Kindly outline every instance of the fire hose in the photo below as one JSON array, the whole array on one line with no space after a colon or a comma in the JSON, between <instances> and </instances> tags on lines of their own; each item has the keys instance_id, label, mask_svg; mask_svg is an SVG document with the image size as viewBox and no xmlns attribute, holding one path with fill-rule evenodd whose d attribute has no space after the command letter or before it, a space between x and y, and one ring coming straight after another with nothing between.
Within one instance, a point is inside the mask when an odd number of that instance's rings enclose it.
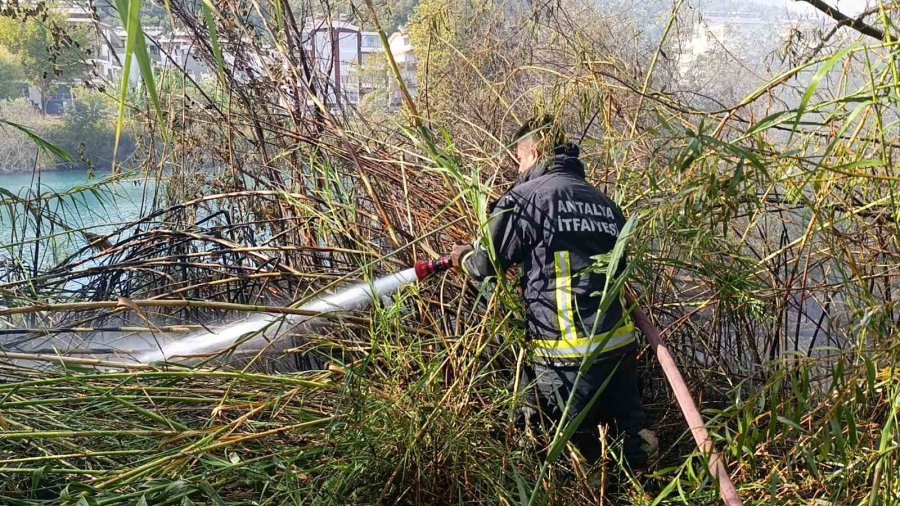
<instances>
[{"instance_id":1,"label":"fire hose","mask_svg":"<svg viewBox=\"0 0 900 506\"><path fill-rule=\"evenodd\" d=\"M677 401L699 450L708 460L708 466L718 484L721 498L727 506L740 506L742 503L735 487L721 458L715 449L704 422L700 414L676 363L662 339L661 335L640 307L636 303L631 295L626 290L626 301L632 308L631 315L635 324L647 337L651 347L655 353L668 382L674 393Z\"/></svg>"}]
</instances>

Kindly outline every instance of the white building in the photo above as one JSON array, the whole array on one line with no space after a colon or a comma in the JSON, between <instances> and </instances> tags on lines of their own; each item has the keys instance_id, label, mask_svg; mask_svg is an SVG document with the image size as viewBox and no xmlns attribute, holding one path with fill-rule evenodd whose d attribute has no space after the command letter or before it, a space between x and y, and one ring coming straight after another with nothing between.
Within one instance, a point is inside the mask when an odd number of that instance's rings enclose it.
<instances>
[{"instance_id":1,"label":"white building","mask_svg":"<svg viewBox=\"0 0 900 506\"><path fill-rule=\"evenodd\" d=\"M124 61L126 32L119 28L114 27L97 19L92 12L81 7L74 6L62 9L68 24L74 27L82 27L85 31L93 36L90 41L91 59L87 62L93 65L93 81L98 84L104 80L112 81L121 79ZM134 77L139 75L134 68L132 73Z\"/></svg>"},{"instance_id":2,"label":"white building","mask_svg":"<svg viewBox=\"0 0 900 506\"><path fill-rule=\"evenodd\" d=\"M397 64L402 78L411 96L416 97L418 88L417 73L417 67L418 63L410 39L409 35L403 27L400 30L392 34L389 39L389 47L394 58ZM392 82L391 98L390 102L392 106L398 106L402 100L400 89L392 75L391 84Z\"/></svg>"},{"instance_id":3,"label":"white building","mask_svg":"<svg viewBox=\"0 0 900 506\"><path fill-rule=\"evenodd\" d=\"M200 82L215 77L215 71L201 59L196 56L196 42L188 32L182 31L177 31L170 33L164 33L158 30L154 33L145 30L148 40L148 50L155 65L162 69L179 70L196 82Z\"/></svg>"},{"instance_id":4,"label":"white building","mask_svg":"<svg viewBox=\"0 0 900 506\"><path fill-rule=\"evenodd\" d=\"M92 58L89 63L93 64L95 73L93 81L102 85L102 81L115 82L121 81L126 52L127 31L120 27L114 27L97 19L92 12L81 7L74 6L60 9L70 26L84 26L87 32L93 35L90 46ZM192 79L199 81L213 75L211 69L201 60L195 57L195 42L188 32L178 31L169 34L158 28L147 28L144 30L147 50L155 67L172 69L176 67L183 70ZM139 85L141 81L140 70L136 60L132 60L129 81L132 85Z\"/></svg>"},{"instance_id":5,"label":"white building","mask_svg":"<svg viewBox=\"0 0 900 506\"><path fill-rule=\"evenodd\" d=\"M694 63L701 54L723 49L735 52L736 57L744 56L734 47L739 41L756 40L759 44L757 33L779 40L786 40L792 29L812 27L815 18L811 16L795 14L788 18L779 16L765 15L759 12L716 11L710 10L704 12L683 43L683 50L679 64L680 71L684 74Z\"/></svg>"},{"instance_id":6,"label":"white building","mask_svg":"<svg viewBox=\"0 0 900 506\"><path fill-rule=\"evenodd\" d=\"M384 85L382 78L364 80L361 76L361 66L371 61L376 69L384 62L382 42L378 32L362 31L359 27L342 20L314 19L305 24L302 33L302 47L313 66L316 82L323 94L326 105L336 111L343 106L357 106L364 95ZM70 25L84 25L93 36L91 47L92 63L94 68L92 81L97 85L114 84L121 81L126 50L127 34L125 30L99 21L92 11L79 7L68 7L61 10ZM197 43L188 32L165 32L158 28L149 27L144 30L149 54L155 68L165 70L179 69L192 79L199 82L215 77L215 70L198 56ZM390 36L389 44L409 91L415 95L417 87L416 70L417 62L407 33L400 31ZM272 55L254 55L258 61L251 62L251 68L243 71L262 77L282 59ZM395 106L400 104L399 88L389 70L387 74L390 85L390 100ZM138 87L141 82L140 69L133 60L128 83ZM223 54L227 67L235 63L234 55ZM307 100L307 106L313 106L312 100Z\"/></svg>"},{"instance_id":7,"label":"white building","mask_svg":"<svg viewBox=\"0 0 900 506\"><path fill-rule=\"evenodd\" d=\"M361 89L359 69L364 53L368 55L380 49L377 33L363 32L356 26L345 21L317 19L308 23L303 30L303 47L314 66L320 82L327 88L326 101L329 106L356 105L360 100ZM363 49L365 39L365 52Z\"/></svg>"},{"instance_id":8,"label":"white building","mask_svg":"<svg viewBox=\"0 0 900 506\"><path fill-rule=\"evenodd\" d=\"M390 83L390 104L397 107L401 102L401 94L393 73L386 67L381 39L377 32L361 31L358 27L344 21L316 20L306 25L304 32L305 47L319 74L328 84L327 102L329 106L348 105L358 105L362 97L386 83ZM412 96L417 94L417 61L408 33L402 29L388 38L389 46L400 71L401 76ZM365 79L361 77L360 68L370 62L385 76L387 80L369 75Z\"/></svg>"},{"instance_id":9,"label":"white building","mask_svg":"<svg viewBox=\"0 0 900 506\"><path fill-rule=\"evenodd\" d=\"M686 42L680 63L682 72L693 64L697 57L707 52L720 48L727 47L729 35L767 25L767 21L760 15L756 13L715 11L708 11L703 14L702 18L696 25L690 37Z\"/></svg>"}]
</instances>

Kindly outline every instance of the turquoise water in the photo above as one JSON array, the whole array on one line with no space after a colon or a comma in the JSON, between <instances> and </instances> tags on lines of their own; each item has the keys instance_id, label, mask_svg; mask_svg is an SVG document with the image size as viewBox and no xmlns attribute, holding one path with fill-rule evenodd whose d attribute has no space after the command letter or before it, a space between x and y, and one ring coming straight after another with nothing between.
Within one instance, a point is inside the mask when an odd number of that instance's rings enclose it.
<instances>
[{"instance_id":1,"label":"turquoise water","mask_svg":"<svg viewBox=\"0 0 900 506\"><path fill-rule=\"evenodd\" d=\"M51 171L53 172L0 174L0 257L18 259L34 265L34 246L40 242L38 264L48 265L86 245L83 232L101 235L112 232L122 225L148 213L153 201L154 184L132 175L114 177L109 173L96 173L91 178L86 171Z\"/></svg>"},{"instance_id":2,"label":"turquoise water","mask_svg":"<svg viewBox=\"0 0 900 506\"><path fill-rule=\"evenodd\" d=\"M97 182L108 178L111 174L107 173L95 174L92 180L85 171L75 170L66 171L45 171L38 173L22 173L0 174L0 186L15 193L26 188L34 187L40 182L45 189L60 191L68 190L77 186Z\"/></svg>"},{"instance_id":3,"label":"turquoise water","mask_svg":"<svg viewBox=\"0 0 900 506\"><path fill-rule=\"evenodd\" d=\"M144 201L153 195L145 195L146 182L137 176L127 175L113 178L111 173L95 173L92 179L85 171L54 171L37 174L27 173L0 174L0 188L20 197L33 199L39 194L45 195L47 204L58 204L57 212L69 209L80 212L69 216L74 222L88 226L108 224L130 220L139 216L144 205Z\"/></svg>"}]
</instances>

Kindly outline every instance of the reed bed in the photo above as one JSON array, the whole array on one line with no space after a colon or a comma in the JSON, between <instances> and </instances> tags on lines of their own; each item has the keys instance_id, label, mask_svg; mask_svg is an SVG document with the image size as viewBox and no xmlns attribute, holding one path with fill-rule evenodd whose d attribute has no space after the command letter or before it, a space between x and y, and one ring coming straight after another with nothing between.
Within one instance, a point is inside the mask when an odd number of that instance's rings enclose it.
<instances>
[{"instance_id":1,"label":"reed bed","mask_svg":"<svg viewBox=\"0 0 900 506\"><path fill-rule=\"evenodd\" d=\"M682 1L667 15L661 40L632 45L608 34L617 21L570 2L562 10L481 2L424 2L410 28L429 64L415 99L398 89L404 107L387 118L342 104L328 106L331 84L301 48L304 21L329 14L330 4L314 2L171 2L165 3L173 25L194 35L198 52L216 73L216 83L193 83L182 68L144 77L144 89L122 97L121 126L141 131L139 163L119 168L121 174L66 194L2 195L17 222L0 281L5 358L0 355L0 500L12 504L231 504L512 503L717 504L716 491L648 349L641 353L643 398L665 446L656 468L638 475L623 468L611 445L600 488L580 466L562 458L540 479L542 448L514 422L519 393L508 386L524 359L520 308L513 285L504 280L488 291L451 274L408 289L370 309L293 331L269 350L230 363L129 365L108 357L69 355L45 344L64 335L69 350L90 350L96 331L175 334L179 328L219 326L254 311L290 312L319 293L409 267L416 259L433 257L482 231L489 203L510 184L506 136L534 112L554 112L581 147L592 179L639 219L631 283L676 355L747 504L890 504L898 501L897 363L898 217L896 42L863 36L847 47L825 48L784 68L738 103L710 111L665 86L678 71L668 59L679 24L685 22ZM147 179L144 211L133 221L84 225L79 218L85 193L113 200L128 173ZM356 5L360 22L377 28L377 5ZM142 29L122 11L140 4L126 0L117 6L129 31ZM892 10L884 9L881 22L890 34ZM134 47L137 63L149 56Z\"/></svg>"}]
</instances>

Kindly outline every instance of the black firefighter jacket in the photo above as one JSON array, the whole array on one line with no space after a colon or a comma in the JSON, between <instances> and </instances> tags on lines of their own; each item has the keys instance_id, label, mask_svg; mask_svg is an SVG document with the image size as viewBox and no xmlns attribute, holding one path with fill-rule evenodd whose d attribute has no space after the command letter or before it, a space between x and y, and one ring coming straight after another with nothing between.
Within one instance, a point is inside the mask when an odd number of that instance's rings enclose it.
<instances>
[{"instance_id":1,"label":"black firefighter jacket","mask_svg":"<svg viewBox=\"0 0 900 506\"><path fill-rule=\"evenodd\" d=\"M595 329L601 297L596 294L604 289L605 276L591 272L588 267L594 264L593 256L611 252L625 223L623 213L610 198L587 182L577 146L570 144L556 149L555 157L539 164L523 176L515 186L497 202L492 212L489 228L497 263L503 271L516 264L522 264L520 283L526 306L528 334L535 346L535 355L553 361L579 360L602 344L604 353L622 348L634 342L633 327L623 324L621 303L618 297L608 308ZM489 252L477 243L474 250L461 260L462 270L478 281L496 274Z\"/></svg>"}]
</instances>

